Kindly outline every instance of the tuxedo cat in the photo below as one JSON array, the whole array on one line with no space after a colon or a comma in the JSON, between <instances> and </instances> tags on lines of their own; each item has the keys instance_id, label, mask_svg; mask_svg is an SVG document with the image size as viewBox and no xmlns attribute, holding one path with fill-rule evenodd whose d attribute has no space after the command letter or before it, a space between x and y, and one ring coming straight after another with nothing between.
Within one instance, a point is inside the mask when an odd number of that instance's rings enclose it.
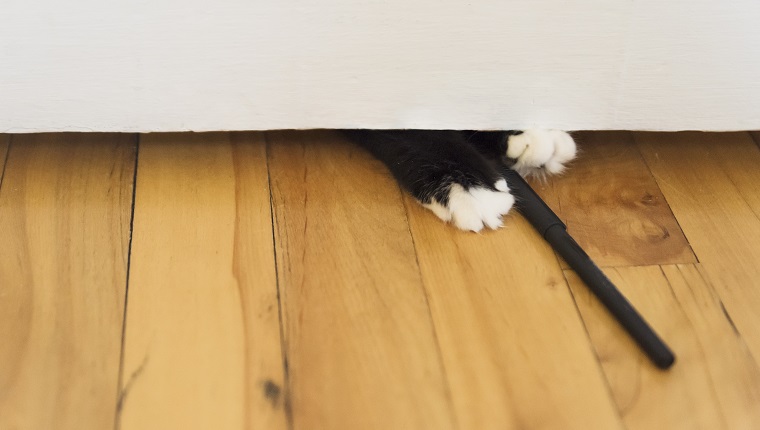
<instances>
[{"instance_id":1,"label":"tuxedo cat","mask_svg":"<svg viewBox=\"0 0 760 430\"><path fill-rule=\"evenodd\" d=\"M445 222L451 222L460 229L478 232L485 227L496 229L502 225L502 218L515 203L506 182L498 173L497 163L505 164L523 175L543 175L560 173L576 154L576 144L567 132L551 130L500 131L356 130L343 130L344 134L351 140L365 148L386 165L404 189L411 193L418 201Z\"/></svg>"}]
</instances>

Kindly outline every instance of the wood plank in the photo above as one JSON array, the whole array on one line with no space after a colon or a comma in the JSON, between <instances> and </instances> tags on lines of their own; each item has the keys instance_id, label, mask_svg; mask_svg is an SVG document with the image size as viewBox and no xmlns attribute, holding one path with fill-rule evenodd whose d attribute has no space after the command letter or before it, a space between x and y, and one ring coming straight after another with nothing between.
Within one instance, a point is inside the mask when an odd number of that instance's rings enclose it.
<instances>
[{"instance_id":1,"label":"wood plank","mask_svg":"<svg viewBox=\"0 0 760 430\"><path fill-rule=\"evenodd\" d=\"M756 359L760 357L760 284L760 221L748 198L760 185L758 175L752 173L760 163L758 149L744 133L683 133L671 134L637 133L636 138L640 149L659 184L704 270ZM734 157L735 164L718 153L723 151Z\"/></svg>"},{"instance_id":2,"label":"wood plank","mask_svg":"<svg viewBox=\"0 0 760 430\"><path fill-rule=\"evenodd\" d=\"M677 356L676 364L666 373L652 366L619 325L614 321L573 272L567 270L566 274L590 335L606 373L610 386L627 428L632 429L666 428L671 429L752 429L760 425L760 372L745 343L723 311L722 304L712 288L695 265L612 268L605 270L609 277L669 344Z\"/></svg>"},{"instance_id":3,"label":"wood plank","mask_svg":"<svg viewBox=\"0 0 760 430\"><path fill-rule=\"evenodd\" d=\"M698 339L701 353L705 360L706 371L710 377L710 387L714 392L728 429L756 429L760 426L760 371L757 364L753 359L745 342L735 328L713 288L708 284L700 266L679 265L662 267L663 271L692 328Z\"/></svg>"},{"instance_id":4,"label":"wood plank","mask_svg":"<svg viewBox=\"0 0 760 430\"><path fill-rule=\"evenodd\" d=\"M462 429L526 429L530 428L605 429L621 428L620 421L557 261L551 250L521 217L514 215L506 219L506 227L480 235L459 231L443 223L407 195L406 204L417 253L450 385L457 419Z\"/></svg>"},{"instance_id":5,"label":"wood plank","mask_svg":"<svg viewBox=\"0 0 760 430\"><path fill-rule=\"evenodd\" d=\"M631 132L601 132L580 132L574 134L581 150L579 157L562 177L550 179L551 192L544 191L544 195L553 194L547 201L567 225L568 231L595 261L601 266L624 266L681 263L694 263L696 259L665 199L636 147Z\"/></svg>"},{"instance_id":6,"label":"wood plank","mask_svg":"<svg viewBox=\"0 0 760 430\"><path fill-rule=\"evenodd\" d=\"M115 417L125 291L136 137L129 135L79 134L14 135L0 194L0 285L3 289L0 310L0 427L4 429L54 429L111 428Z\"/></svg>"},{"instance_id":7,"label":"wood plank","mask_svg":"<svg viewBox=\"0 0 760 430\"><path fill-rule=\"evenodd\" d=\"M721 135L714 135L716 138L730 140L732 144L720 144L709 152L709 156L717 160L726 174L741 196L760 220L760 148L752 146L753 139L744 133L726 133Z\"/></svg>"},{"instance_id":8,"label":"wood plank","mask_svg":"<svg viewBox=\"0 0 760 430\"><path fill-rule=\"evenodd\" d=\"M140 148L126 328L120 423L122 429L204 429L217 428L286 429L284 374L280 343L278 310L265 147L262 134L173 134L143 136Z\"/></svg>"},{"instance_id":9,"label":"wood plank","mask_svg":"<svg viewBox=\"0 0 760 430\"><path fill-rule=\"evenodd\" d=\"M383 166L363 151L329 132L268 132L270 169L275 221L277 262L281 295L294 423L295 429L381 429L414 428L446 429L454 427L445 380L399 189Z\"/></svg>"}]
</instances>

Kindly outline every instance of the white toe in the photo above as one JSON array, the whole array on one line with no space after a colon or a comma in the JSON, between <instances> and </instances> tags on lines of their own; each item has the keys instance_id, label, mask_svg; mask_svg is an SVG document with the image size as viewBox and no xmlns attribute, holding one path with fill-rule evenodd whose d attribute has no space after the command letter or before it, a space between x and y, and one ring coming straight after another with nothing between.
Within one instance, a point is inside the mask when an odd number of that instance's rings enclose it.
<instances>
[{"instance_id":1,"label":"white toe","mask_svg":"<svg viewBox=\"0 0 760 430\"><path fill-rule=\"evenodd\" d=\"M435 201L424 205L432 211L440 218L445 221L450 221L460 229L477 232L482 230L484 226L494 230L502 226L502 216L508 213L514 203L514 198L508 191L506 181L501 180L493 186L497 190L480 187L473 187L466 190L459 184L453 184L449 192L447 208Z\"/></svg>"},{"instance_id":2,"label":"white toe","mask_svg":"<svg viewBox=\"0 0 760 430\"><path fill-rule=\"evenodd\" d=\"M576 145L571 136L566 132L554 130L527 130L518 135L510 136L507 153L507 157L517 160L513 168L523 175L538 173L547 173L554 174L563 172L566 163L572 160L576 154Z\"/></svg>"}]
</instances>

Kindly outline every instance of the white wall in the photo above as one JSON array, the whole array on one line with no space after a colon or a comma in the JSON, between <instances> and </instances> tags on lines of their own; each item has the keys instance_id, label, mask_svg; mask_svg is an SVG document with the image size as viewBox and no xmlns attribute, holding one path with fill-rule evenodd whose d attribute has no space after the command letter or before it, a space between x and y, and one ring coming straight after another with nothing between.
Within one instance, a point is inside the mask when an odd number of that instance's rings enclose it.
<instances>
[{"instance_id":1,"label":"white wall","mask_svg":"<svg viewBox=\"0 0 760 430\"><path fill-rule=\"evenodd\" d=\"M754 0L238 0L3 0L0 10L0 132L27 132L65 130L138 131L361 127L472 128L521 128L535 126L569 129L760 129L760 1Z\"/></svg>"}]
</instances>

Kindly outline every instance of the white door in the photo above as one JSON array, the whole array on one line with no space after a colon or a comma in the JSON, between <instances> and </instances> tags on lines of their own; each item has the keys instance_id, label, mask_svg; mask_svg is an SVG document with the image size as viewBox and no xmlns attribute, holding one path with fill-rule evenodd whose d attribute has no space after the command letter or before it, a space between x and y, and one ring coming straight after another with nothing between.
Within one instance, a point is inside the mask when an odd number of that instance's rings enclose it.
<instances>
[{"instance_id":1,"label":"white door","mask_svg":"<svg viewBox=\"0 0 760 430\"><path fill-rule=\"evenodd\" d=\"M760 1L756 0L436 0L3 0L0 19L0 132L27 132L63 130L140 131L363 127L384 128L506 128L549 127L565 129L690 129L719 130L760 128Z\"/></svg>"}]
</instances>

